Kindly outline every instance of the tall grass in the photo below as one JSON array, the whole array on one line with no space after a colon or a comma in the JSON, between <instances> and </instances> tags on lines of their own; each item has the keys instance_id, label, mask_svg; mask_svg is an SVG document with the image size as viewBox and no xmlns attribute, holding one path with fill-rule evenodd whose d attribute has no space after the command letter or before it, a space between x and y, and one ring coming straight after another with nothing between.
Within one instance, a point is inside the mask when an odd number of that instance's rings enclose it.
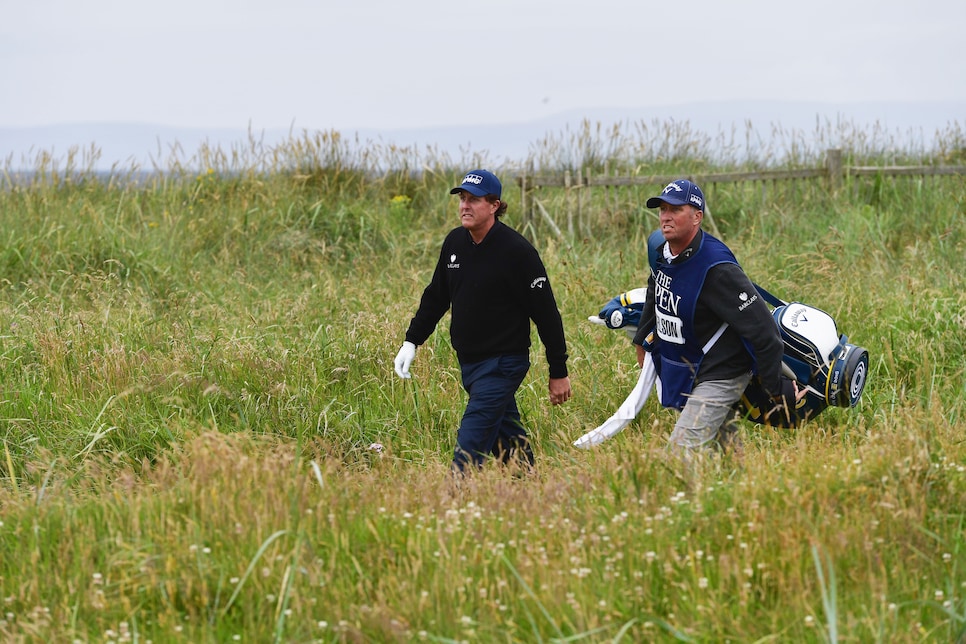
<instances>
[{"instance_id":1,"label":"tall grass","mask_svg":"<svg viewBox=\"0 0 966 644\"><path fill-rule=\"evenodd\" d=\"M444 322L417 354L412 381L396 379L390 365L447 230L457 224L448 190L470 164L390 147L361 147L334 134L304 134L273 150L251 143L229 151L205 149L161 172L96 175L74 160L60 168L44 156L29 180L7 181L1 191L0 398L0 637L8 641L814 641L947 642L966 634L966 548L964 544L966 355L962 178L850 179L836 195L816 183L761 187L718 185L708 195L716 223L752 278L779 295L823 307L872 356L870 382L857 409L831 409L795 433L745 424L745 459L708 463L690 486L666 457L664 443L674 417L651 401L627 431L589 452L570 443L611 414L635 382L636 363L626 337L585 322L609 297L642 283L651 218L644 190L596 190L584 197L585 228L561 240L538 220L528 230L544 258L565 320L576 398L561 408L546 404L546 365L538 340L519 400L539 460L536 474L522 479L493 467L455 487L447 472L464 398ZM805 141L748 160L727 144L689 137L674 125L569 134L536 144L533 162L551 169L692 173L747 164L818 164ZM955 126L928 149L892 149L874 133L836 141L856 164L951 163L962 156L962 137ZM519 189L507 179L508 223L520 226ZM543 195L551 215L559 215L567 198L563 191Z\"/></svg>"}]
</instances>

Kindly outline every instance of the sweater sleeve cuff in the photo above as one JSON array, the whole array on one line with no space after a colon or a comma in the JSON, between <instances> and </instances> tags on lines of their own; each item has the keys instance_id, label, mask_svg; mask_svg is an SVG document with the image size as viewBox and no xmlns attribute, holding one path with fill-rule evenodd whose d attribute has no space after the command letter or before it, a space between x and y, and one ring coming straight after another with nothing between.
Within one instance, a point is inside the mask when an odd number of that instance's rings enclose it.
<instances>
[{"instance_id":1,"label":"sweater sleeve cuff","mask_svg":"<svg viewBox=\"0 0 966 644\"><path fill-rule=\"evenodd\" d=\"M549 377L552 379L556 379L568 377L569 373L566 363L561 364L551 364L549 370Z\"/></svg>"}]
</instances>

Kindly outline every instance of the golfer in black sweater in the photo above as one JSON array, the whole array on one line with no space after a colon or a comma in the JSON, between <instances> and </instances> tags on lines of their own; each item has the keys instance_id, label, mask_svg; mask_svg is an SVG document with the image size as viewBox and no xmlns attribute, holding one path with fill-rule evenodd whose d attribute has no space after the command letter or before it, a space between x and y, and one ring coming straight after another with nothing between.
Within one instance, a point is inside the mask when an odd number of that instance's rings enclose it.
<instances>
[{"instance_id":1,"label":"golfer in black sweater","mask_svg":"<svg viewBox=\"0 0 966 644\"><path fill-rule=\"evenodd\" d=\"M406 379L417 348L428 339L447 310L451 310L450 338L461 367L462 383L469 397L458 431L452 467L462 473L470 462L480 467L488 455L507 463L515 460L531 468L535 459L514 397L529 369L530 323L532 319L545 348L549 371L549 397L553 406L568 401L572 395L567 366L568 356L562 321L543 263L535 249L524 237L498 219L506 212L507 204L501 200L502 185L496 176L485 170L473 170L450 194L458 194L461 224L445 237L431 282L423 292L417 312L412 319L394 364L397 375Z\"/></svg>"}]
</instances>

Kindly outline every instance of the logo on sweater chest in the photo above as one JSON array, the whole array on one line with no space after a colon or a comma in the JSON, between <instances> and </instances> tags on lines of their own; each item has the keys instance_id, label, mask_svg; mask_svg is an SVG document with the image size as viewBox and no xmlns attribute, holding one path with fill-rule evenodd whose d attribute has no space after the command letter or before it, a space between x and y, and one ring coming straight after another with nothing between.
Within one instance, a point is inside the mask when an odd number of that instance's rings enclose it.
<instances>
[{"instance_id":1,"label":"logo on sweater chest","mask_svg":"<svg viewBox=\"0 0 966 644\"><path fill-rule=\"evenodd\" d=\"M449 263L446 265L447 269L460 269L460 264L457 260L457 256L454 252L453 254L451 254Z\"/></svg>"}]
</instances>

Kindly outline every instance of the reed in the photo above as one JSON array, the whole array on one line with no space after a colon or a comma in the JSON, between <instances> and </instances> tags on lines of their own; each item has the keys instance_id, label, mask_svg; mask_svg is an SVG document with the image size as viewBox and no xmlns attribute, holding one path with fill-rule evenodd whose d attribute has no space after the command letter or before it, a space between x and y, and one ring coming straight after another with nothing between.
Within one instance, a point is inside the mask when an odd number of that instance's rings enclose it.
<instances>
[{"instance_id":1,"label":"reed","mask_svg":"<svg viewBox=\"0 0 966 644\"><path fill-rule=\"evenodd\" d=\"M62 164L43 154L28 175L5 168L0 213L5 242L0 249L0 437L0 637L6 641L767 641L949 642L966 635L965 519L966 275L962 178L849 179L838 193L805 181L760 193L740 184L718 186L708 197L720 230L750 275L770 291L823 308L872 356L870 382L857 409L830 409L794 433L744 424L745 459L709 462L689 487L666 457L664 443L674 417L651 401L627 430L590 452L572 448L573 440L608 417L636 381L636 361L626 337L586 322L613 295L642 284L651 219L642 190L593 190L584 197L585 227L558 237L538 220L527 231L540 248L564 317L575 396L565 407L546 404L546 364L537 338L519 403L535 444L537 472L522 478L492 466L456 487L447 472L464 398L444 322L418 353L411 382L394 377L391 363L447 230L457 224L449 191L468 166L488 166L486 157L453 159L320 133L294 133L289 144L269 149L252 140L229 150L174 151L167 165L95 173L89 150ZM820 151L835 145L860 164L953 163L964 158L959 126L903 149L882 132L819 123L815 133L740 133L709 139L681 124L638 124L561 133L535 144L533 158L496 169L510 176L530 164L555 171L658 173L815 164ZM507 180L508 224L520 226L519 187ZM562 189L542 197L551 216L559 216L568 197Z\"/></svg>"}]
</instances>

